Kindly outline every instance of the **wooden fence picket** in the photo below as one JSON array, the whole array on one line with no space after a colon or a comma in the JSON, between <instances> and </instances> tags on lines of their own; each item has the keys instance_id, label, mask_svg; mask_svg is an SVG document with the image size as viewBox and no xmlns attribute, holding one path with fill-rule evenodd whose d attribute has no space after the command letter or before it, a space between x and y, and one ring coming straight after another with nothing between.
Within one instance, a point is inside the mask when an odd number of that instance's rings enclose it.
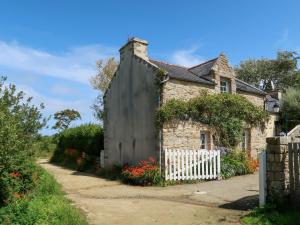
<instances>
[{"instance_id":1,"label":"wooden fence picket","mask_svg":"<svg viewBox=\"0 0 300 225\"><path fill-rule=\"evenodd\" d=\"M221 164L220 159L220 151L216 150L203 150L173 149L165 149L165 180L185 180L208 179L216 179L220 177L221 170L220 168Z\"/></svg>"}]
</instances>

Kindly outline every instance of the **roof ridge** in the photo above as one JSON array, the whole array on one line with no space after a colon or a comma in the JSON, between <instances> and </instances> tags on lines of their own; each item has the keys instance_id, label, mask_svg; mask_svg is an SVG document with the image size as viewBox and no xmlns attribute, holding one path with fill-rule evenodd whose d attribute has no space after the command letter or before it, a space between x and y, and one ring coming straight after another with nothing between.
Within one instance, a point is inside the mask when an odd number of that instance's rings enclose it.
<instances>
[{"instance_id":1,"label":"roof ridge","mask_svg":"<svg viewBox=\"0 0 300 225\"><path fill-rule=\"evenodd\" d=\"M192 67L188 68L188 70L192 69L199 66L204 65L208 63L218 59L220 57L216 57L216 58L211 59L202 63L196 65Z\"/></svg>"},{"instance_id":2,"label":"roof ridge","mask_svg":"<svg viewBox=\"0 0 300 225\"><path fill-rule=\"evenodd\" d=\"M150 61L159 62L157 63L162 63L173 66L179 67L184 69L189 70L189 67L186 67L181 65L173 64L160 60L149 59Z\"/></svg>"}]
</instances>

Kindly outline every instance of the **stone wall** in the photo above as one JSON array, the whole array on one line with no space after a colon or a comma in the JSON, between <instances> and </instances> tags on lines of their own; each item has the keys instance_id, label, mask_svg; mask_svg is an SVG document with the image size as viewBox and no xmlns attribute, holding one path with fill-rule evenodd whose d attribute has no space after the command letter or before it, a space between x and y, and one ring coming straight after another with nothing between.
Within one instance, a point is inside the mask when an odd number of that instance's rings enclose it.
<instances>
[{"instance_id":1,"label":"stone wall","mask_svg":"<svg viewBox=\"0 0 300 225\"><path fill-rule=\"evenodd\" d=\"M194 123L191 121L176 121L178 122L164 124L163 131L163 143L164 149L166 148L179 149L199 149L200 147L200 132L205 132L207 135L208 149L212 149L213 148L212 139L208 126L204 124L198 123Z\"/></svg>"},{"instance_id":2,"label":"stone wall","mask_svg":"<svg viewBox=\"0 0 300 225\"><path fill-rule=\"evenodd\" d=\"M150 62L146 61L148 55L140 56L147 53L146 48L147 43L140 40L130 40L120 51L120 65L106 93L104 100L105 117L104 118L104 167L110 167L116 164L122 165L126 163L136 163L140 160L144 160L151 157L159 158L159 153L157 131L155 125L155 115L159 102L158 88L156 82L156 74L158 70L155 66L152 66Z\"/></svg>"},{"instance_id":3,"label":"stone wall","mask_svg":"<svg viewBox=\"0 0 300 225\"><path fill-rule=\"evenodd\" d=\"M233 69L229 64L227 57L222 53L218 58L216 62L212 68L212 73L211 75L213 79L214 79L216 83L215 87L215 91L216 93L220 93L220 81L222 77L225 78L229 79L230 83L231 94L232 93L236 93L236 85L234 71Z\"/></svg>"},{"instance_id":4,"label":"stone wall","mask_svg":"<svg viewBox=\"0 0 300 225\"><path fill-rule=\"evenodd\" d=\"M257 95L249 93L238 91L237 93L240 95L244 96L245 98L257 106L262 107L260 108L264 108L264 100L265 100L264 96Z\"/></svg>"},{"instance_id":5,"label":"stone wall","mask_svg":"<svg viewBox=\"0 0 300 225\"><path fill-rule=\"evenodd\" d=\"M291 194L290 185L290 170L291 166L289 163L289 151L288 146L290 139L286 137L275 137L267 138L267 167L266 165L267 173L266 179L267 183L267 201L275 201L281 203L288 201L294 202L295 198L290 198Z\"/></svg>"},{"instance_id":6,"label":"stone wall","mask_svg":"<svg viewBox=\"0 0 300 225\"><path fill-rule=\"evenodd\" d=\"M167 82L166 82L163 88L162 95L162 99L164 103L168 100L173 99L178 99L186 101L192 98L199 96L202 90L203 91L214 92L214 86L210 86L197 83L173 79L171 79Z\"/></svg>"}]
</instances>

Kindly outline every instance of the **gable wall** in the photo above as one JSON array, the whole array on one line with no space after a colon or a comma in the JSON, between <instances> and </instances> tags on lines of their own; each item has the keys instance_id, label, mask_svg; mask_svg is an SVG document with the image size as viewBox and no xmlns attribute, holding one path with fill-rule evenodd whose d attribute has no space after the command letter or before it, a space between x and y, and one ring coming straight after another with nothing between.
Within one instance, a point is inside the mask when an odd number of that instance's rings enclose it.
<instances>
[{"instance_id":1,"label":"gable wall","mask_svg":"<svg viewBox=\"0 0 300 225\"><path fill-rule=\"evenodd\" d=\"M104 108L105 106L104 131L104 163L105 167L110 167L116 164L122 165L125 163L135 163L140 160L144 160L151 156L157 157L157 147L158 143L156 135L155 122L155 112L158 105L158 94L155 79L155 68L151 67L144 61L128 51L123 53L125 55L120 63L119 69L111 84L109 89L106 94Z\"/></svg>"}]
</instances>

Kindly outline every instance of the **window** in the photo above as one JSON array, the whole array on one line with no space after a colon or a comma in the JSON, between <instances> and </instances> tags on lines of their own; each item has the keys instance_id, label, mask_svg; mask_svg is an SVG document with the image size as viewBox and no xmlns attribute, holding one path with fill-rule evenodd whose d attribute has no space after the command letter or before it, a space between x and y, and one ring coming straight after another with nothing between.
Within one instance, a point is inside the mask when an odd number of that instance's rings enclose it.
<instances>
[{"instance_id":1,"label":"window","mask_svg":"<svg viewBox=\"0 0 300 225\"><path fill-rule=\"evenodd\" d=\"M241 149L244 150L248 150L249 133L249 131L247 130L245 130L242 135L242 139L240 145Z\"/></svg>"},{"instance_id":2,"label":"window","mask_svg":"<svg viewBox=\"0 0 300 225\"><path fill-rule=\"evenodd\" d=\"M207 134L204 132L200 132L200 149L207 149Z\"/></svg>"},{"instance_id":3,"label":"window","mask_svg":"<svg viewBox=\"0 0 300 225\"><path fill-rule=\"evenodd\" d=\"M220 82L220 92L223 93L229 92L229 80L221 79Z\"/></svg>"}]
</instances>

